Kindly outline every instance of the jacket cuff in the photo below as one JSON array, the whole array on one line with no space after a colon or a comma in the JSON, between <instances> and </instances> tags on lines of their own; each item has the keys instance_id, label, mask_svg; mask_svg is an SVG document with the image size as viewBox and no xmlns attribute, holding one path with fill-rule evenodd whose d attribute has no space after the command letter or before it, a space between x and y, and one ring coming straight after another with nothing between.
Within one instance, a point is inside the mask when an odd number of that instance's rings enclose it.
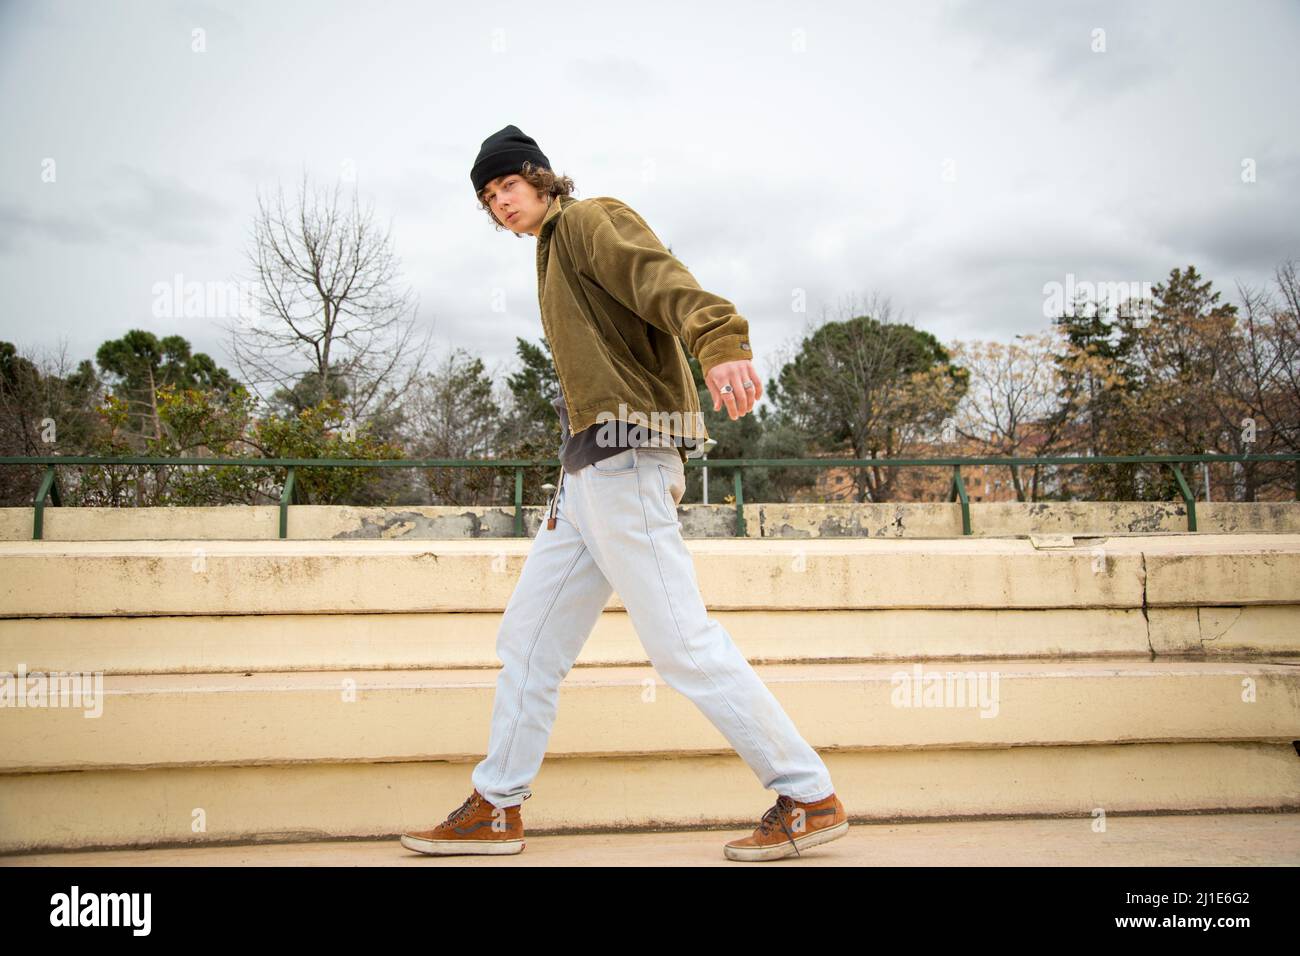
<instances>
[{"instance_id":1,"label":"jacket cuff","mask_svg":"<svg viewBox=\"0 0 1300 956\"><path fill-rule=\"evenodd\" d=\"M703 375L707 377L708 373L714 366L732 361L753 359L749 338L747 334L731 334L709 343L697 357L700 363Z\"/></svg>"}]
</instances>

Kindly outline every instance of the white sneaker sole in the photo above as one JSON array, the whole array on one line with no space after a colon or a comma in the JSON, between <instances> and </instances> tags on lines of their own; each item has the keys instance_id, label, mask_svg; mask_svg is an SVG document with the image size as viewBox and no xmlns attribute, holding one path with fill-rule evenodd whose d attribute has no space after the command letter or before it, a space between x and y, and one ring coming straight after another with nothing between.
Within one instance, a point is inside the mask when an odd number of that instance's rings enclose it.
<instances>
[{"instance_id":1,"label":"white sneaker sole","mask_svg":"<svg viewBox=\"0 0 1300 956\"><path fill-rule=\"evenodd\" d=\"M779 844L765 847L734 847L730 844L724 845L724 854L728 859L740 861L765 861L795 855L796 850L801 853L807 848L826 843L846 835L850 823L846 820L840 824L815 831L802 837L796 837L793 843L787 840Z\"/></svg>"},{"instance_id":2,"label":"white sneaker sole","mask_svg":"<svg viewBox=\"0 0 1300 956\"><path fill-rule=\"evenodd\" d=\"M428 840L404 834L400 838L401 845L410 850L429 855L456 855L467 854L490 855L509 855L521 852L525 845L525 839L509 840Z\"/></svg>"}]
</instances>

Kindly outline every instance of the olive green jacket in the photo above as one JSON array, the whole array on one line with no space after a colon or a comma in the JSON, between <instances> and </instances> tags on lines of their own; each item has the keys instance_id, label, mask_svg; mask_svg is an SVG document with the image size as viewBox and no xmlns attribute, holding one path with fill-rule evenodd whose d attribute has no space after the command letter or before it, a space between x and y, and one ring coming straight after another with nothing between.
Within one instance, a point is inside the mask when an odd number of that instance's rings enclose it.
<instances>
[{"instance_id":1,"label":"olive green jacket","mask_svg":"<svg viewBox=\"0 0 1300 956\"><path fill-rule=\"evenodd\" d=\"M619 419L669 434L701 440L709 438L690 367L677 339L681 338L706 373L718 363L752 358L747 322L730 301L702 289L688 270L664 246L642 218L626 204L609 196L578 200L564 195L552 202L537 236L538 297L543 327L552 352L573 435L606 419Z\"/></svg>"}]
</instances>

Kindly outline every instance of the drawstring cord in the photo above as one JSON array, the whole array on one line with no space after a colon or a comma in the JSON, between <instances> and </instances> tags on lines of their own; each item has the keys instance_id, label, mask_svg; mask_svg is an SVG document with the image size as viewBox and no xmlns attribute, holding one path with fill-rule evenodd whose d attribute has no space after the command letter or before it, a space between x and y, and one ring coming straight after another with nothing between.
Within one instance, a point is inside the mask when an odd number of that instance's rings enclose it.
<instances>
[{"instance_id":1,"label":"drawstring cord","mask_svg":"<svg viewBox=\"0 0 1300 956\"><path fill-rule=\"evenodd\" d=\"M547 530L553 530L556 526L556 512L558 508L558 500L562 486L564 477L564 469L562 465L559 472L559 479L556 490L552 499L552 503L550 511L550 515L547 520Z\"/></svg>"}]
</instances>

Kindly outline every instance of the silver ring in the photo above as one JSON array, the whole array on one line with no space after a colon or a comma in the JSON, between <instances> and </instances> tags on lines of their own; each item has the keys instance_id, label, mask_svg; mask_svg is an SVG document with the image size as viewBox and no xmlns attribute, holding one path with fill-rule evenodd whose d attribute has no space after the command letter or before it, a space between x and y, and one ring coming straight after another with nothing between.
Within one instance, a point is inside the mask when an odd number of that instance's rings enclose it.
<instances>
[{"instance_id":1,"label":"silver ring","mask_svg":"<svg viewBox=\"0 0 1300 956\"><path fill-rule=\"evenodd\" d=\"M721 393L725 394L729 394L733 392L733 386L729 384L724 384L720 389Z\"/></svg>"},{"instance_id":2,"label":"silver ring","mask_svg":"<svg viewBox=\"0 0 1300 956\"><path fill-rule=\"evenodd\" d=\"M755 387L754 383L750 380L746 380L743 384L746 389L754 389Z\"/></svg>"}]
</instances>

